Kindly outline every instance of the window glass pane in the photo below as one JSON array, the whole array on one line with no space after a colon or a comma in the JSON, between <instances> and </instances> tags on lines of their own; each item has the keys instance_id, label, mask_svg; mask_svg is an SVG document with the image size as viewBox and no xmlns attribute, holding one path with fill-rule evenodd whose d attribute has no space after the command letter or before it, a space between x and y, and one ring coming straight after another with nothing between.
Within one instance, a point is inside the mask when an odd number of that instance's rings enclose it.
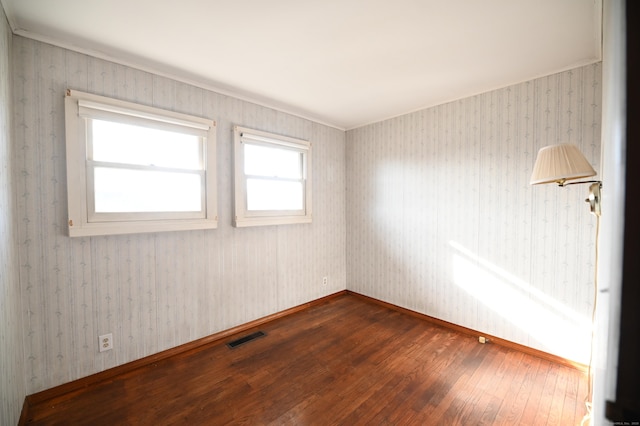
<instances>
[{"instance_id":1,"label":"window glass pane","mask_svg":"<svg viewBox=\"0 0 640 426\"><path fill-rule=\"evenodd\" d=\"M191 173L177 173L95 167L94 172L95 206L96 213L128 212L197 212L203 210L201 192L201 178L199 174Z\"/></svg>"},{"instance_id":2,"label":"window glass pane","mask_svg":"<svg viewBox=\"0 0 640 426\"><path fill-rule=\"evenodd\" d=\"M202 169L201 152L202 139L197 136L133 125L101 120L92 119L90 122L92 126L92 144L94 161L142 165L152 165L160 167L191 169Z\"/></svg>"},{"instance_id":3,"label":"window glass pane","mask_svg":"<svg viewBox=\"0 0 640 426\"><path fill-rule=\"evenodd\" d=\"M251 211L262 210L302 210L304 205L303 200L303 183L299 182L253 179L247 179L247 210Z\"/></svg>"},{"instance_id":4,"label":"window glass pane","mask_svg":"<svg viewBox=\"0 0 640 426\"><path fill-rule=\"evenodd\" d=\"M277 177L298 179L302 177L302 153L290 149L282 148L275 148L245 143L244 146L245 175Z\"/></svg>"}]
</instances>

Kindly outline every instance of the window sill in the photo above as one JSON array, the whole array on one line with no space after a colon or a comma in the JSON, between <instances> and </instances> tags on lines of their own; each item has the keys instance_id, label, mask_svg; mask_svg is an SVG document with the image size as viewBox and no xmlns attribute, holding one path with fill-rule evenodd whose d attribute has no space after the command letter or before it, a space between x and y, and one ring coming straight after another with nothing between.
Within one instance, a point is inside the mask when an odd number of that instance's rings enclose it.
<instances>
[{"instance_id":1,"label":"window sill","mask_svg":"<svg viewBox=\"0 0 640 426\"><path fill-rule=\"evenodd\" d=\"M255 217L235 218L233 225L238 228L244 227L278 225L299 224L312 223L312 216L279 216L277 217Z\"/></svg>"},{"instance_id":2,"label":"window sill","mask_svg":"<svg viewBox=\"0 0 640 426\"><path fill-rule=\"evenodd\" d=\"M213 219L183 220L151 221L140 221L109 223L105 222L87 223L77 225L69 223L69 237L79 237L121 234L146 233L208 229L217 229L217 217Z\"/></svg>"}]
</instances>

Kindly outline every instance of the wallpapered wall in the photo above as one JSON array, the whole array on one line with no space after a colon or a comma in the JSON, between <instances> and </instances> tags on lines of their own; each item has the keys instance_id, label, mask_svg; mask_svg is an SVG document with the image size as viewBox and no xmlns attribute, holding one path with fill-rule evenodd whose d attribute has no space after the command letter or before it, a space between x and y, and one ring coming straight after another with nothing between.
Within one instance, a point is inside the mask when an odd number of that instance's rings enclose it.
<instances>
[{"instance_id":1,"label":"wallpapered wall","mask_svg":"<svg viewBox=\"0 0 640 426\"><path fill-rule=\"evenodd\" d=\"M18 206L19 261L27 390L29 394L133 360L292 307L346 288L345 217L345 132L276 111L137 70L14 35L13 56L16 185ZM215 119L218 123L218 180L219 226L217 230L83 238L66 237L66 186L63 97L68 88ZM231 227L231 126L236 124L308 140L313 142L313 224L237 229ZM113 332L115 350L98 354L97 335ZM322 276L328 276L328 286L322 287Z\"/></svg>"},{"instance_id":2,"label":"wallpapered wall","mask_svg":"<svg viewBox=\"0 0 640 426\"><path fill-rule=\"evenodd\" d=\"M601 65L595 64L434 107L347 132L347 276L349 289L444 320L580 362L588 362L594 279L595 220L584 201L589 190L586 185L560 188L554 185L530 186L528 182L538 149L546 144L576 143L598 171L600 158Z\"/></svg>"},{"instance_id":3,"label":"wallpapered wall","mask_svg":"<svg viewBox=\"0 0 640 426\"><path fill-rule=\"evenodd\" d=\"M13 184L11 158L15 148L11 143L11 108L13 103L11 99L10 62L12 35L3 9L0 6L0 425L17 425L25 395L24 364L24 355L22 351L22 339L20 303L20 289L18 279L18 268L16 224L18 216L15 207L14 196L11 190Z\"/></svg>"}]
</instances>

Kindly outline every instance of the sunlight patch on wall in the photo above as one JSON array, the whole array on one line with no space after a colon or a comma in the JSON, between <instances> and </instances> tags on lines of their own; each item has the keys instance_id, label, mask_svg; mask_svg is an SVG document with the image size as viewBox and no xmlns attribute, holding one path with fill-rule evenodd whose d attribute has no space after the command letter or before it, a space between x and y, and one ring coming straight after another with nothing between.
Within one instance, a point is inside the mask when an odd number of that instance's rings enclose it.
<instances>
[{"instance_id":1,"label":"sunlight patch on wall","mask_svg":"<svg viewBox=\"0 0 640 426\"><path fill-rule=\"evenodd\" d=\"M588 363L591 331L591 325L589 319L519 278L474 253L454 241L450 241L450 245L455 251L452 256L452 267L454 283L497 314L522 330L542 344L546 351L562 356L568 359L584 363Z\"/></svg>"}]
</instances>

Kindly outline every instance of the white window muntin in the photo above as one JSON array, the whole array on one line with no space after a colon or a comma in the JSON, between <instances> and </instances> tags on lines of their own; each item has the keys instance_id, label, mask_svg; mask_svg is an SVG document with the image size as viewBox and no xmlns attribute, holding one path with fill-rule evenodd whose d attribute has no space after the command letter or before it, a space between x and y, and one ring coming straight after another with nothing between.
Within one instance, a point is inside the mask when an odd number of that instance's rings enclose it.
<instances>
[{"instance_id":1,"label":"white window muntin","mask_svg":"<svg viewBox=\"0 0 640 426\"><path fill-rule=\"evenodd\" d=\"M196 117L80 92L68 90L65 105L67 136L67 170L70 236L99 235L126 233L170 231L217 228L216 155L216 128L213 120ZM157 172L195 174L200 184L200 209L196 212L192 211L142 212L95 213L94 170L99 167L126 170L146 170ZM120 164L116 162L93 162L91 148L91 120L102 120L192 135L199 138L199 167L186 169L146 165Z\"/></svg>"},{"instance_id":2,"label":"white window muntin","mask_svg":"<svg viewBox=\"0 0 640 426\"><path fill-rule=\"evenodd\" d=\"M248 226L305 223L311 222L311 186L310 175L311 153L311 142L236 126L234 130L235 147L234 151L235 183L235 200L234 225L238 227ZM274 149L281 149L298 154L300 175L296 177L282 176L269 176L261 174L245 174L245 145L261 146ZM247 187L251 180L266 183L299 184L301 188L301 209L249 209L249 204Z\"/></svg>"}]
</instances>

